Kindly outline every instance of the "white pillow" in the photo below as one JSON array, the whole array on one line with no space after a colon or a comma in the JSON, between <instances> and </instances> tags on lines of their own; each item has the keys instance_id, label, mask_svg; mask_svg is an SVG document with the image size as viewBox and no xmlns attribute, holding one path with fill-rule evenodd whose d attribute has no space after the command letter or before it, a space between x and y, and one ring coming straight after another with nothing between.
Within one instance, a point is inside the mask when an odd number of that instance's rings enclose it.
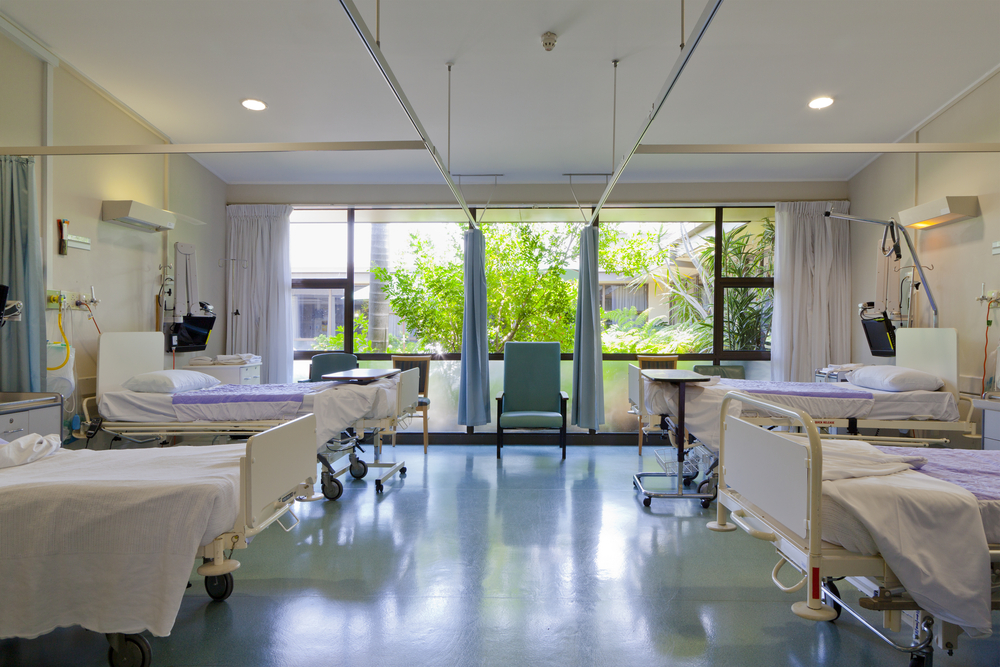
<instances>
[{"instance_id":1,"label":"white pillow","mask_svg":"<svg viewBox=\"0 0 1000 667\"><path fill-rule=\"evenodd\" d=\"M200 372L184 370L164 370L145 373L134 376L123 384L123 388L136 392L173 394L184 391L208 388L220 384L220 380L210 375Z\"/></svg>"},{"instance_id":2,"label":"white pillow","mask_svg":"<svg viewBox=\"0 0 1000 667\"><path fill-rule=\"evenodd\" d=\"M922 390L935 391L944 386L944 381L935 375L912 369L888 365L873 365L863 367L849 373L847 377L851 383L866 388L893 392Z\"/></svg>"}]
</instances>

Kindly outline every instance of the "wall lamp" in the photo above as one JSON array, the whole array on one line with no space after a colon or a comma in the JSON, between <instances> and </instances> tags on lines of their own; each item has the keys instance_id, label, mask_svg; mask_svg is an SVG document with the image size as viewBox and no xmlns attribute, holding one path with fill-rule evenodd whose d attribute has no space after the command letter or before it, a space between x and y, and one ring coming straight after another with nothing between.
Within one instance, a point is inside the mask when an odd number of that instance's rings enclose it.
<instances>
[{"instance_id":1,"label":"wall lamp","mask_svg":"<svg viewBox=\"0 0 1000 667\"><path fill-rule=\"evenodd\" d=\"M956 197L943 197L899 212L899 221L903 226L918 229L922 229L934 226L952 223L980 216L978 196L958 196Z\"/></svg>"}]
</instances>

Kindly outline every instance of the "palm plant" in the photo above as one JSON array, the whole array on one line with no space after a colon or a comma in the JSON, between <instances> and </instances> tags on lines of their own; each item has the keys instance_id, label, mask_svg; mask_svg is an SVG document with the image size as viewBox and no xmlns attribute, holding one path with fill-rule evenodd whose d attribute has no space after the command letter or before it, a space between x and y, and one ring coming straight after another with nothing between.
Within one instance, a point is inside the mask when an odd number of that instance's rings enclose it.
<instances>
[{"instance_id":1,"label":"palm plant","mask_svg":"<svg viewBox=\"0 0 1000 667\"><path fill-rule=\"evenodd\" d=\"M685 231L669 252L669 260L652 274L658 289L663 291L671 309L671 320L699 332L695 338L701 345L700 353L712 350L712 326L714 311L715 237L706 237L697 248ZM729 287L723 292L723 333L725 350L768 350L773 302L773 288ZM763 218L759 232L754 232L745 224L723 234L721 241L722 275L726 277L761 277L773 275L774 224L769 218ZM682 265L682 258L690 262L690 268Z\"/></svg>"}]
</instances>

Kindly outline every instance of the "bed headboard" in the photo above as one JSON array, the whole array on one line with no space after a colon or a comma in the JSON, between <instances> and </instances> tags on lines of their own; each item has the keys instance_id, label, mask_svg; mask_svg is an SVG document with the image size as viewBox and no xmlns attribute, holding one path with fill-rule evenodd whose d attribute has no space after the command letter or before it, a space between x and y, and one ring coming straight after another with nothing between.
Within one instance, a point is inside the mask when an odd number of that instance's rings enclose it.
<instances>
[{"instance_id":1,"label":"bed headboard","mask_svg":"<svg viewBox=\"0 0 1000 667\"><path fill-rule=\"evenodd\" d=\"M165 341L163 332L110 332L100 335L97 368L97 400L106 392L123 390L122 384L136 374L164 370L164 359Z\"/></svg>"},{"instance_id":2,"label":"bed headboard","mask_svg":"<svg viewBox=\"0 0 1000 667\"><path fill-rule=\"evenodd\" d=\"M943 379L945 383L944 389L950 391L958 398L958 367L957 330L952 328L898 328L896 332L896 366L910 368L933 374Z\"/></svg>"}]
</instances>

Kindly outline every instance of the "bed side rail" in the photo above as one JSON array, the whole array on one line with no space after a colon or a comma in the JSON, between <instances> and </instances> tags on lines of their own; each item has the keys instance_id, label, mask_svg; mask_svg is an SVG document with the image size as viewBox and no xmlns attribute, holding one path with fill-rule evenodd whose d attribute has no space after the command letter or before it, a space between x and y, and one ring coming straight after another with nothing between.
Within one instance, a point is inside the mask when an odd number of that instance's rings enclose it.
<instances>
[{"instance_id":1,"label":"bed side rail","mask_svg":"<svg viewBox=\"0 0 1000 667\"><path fill-rule=\"evenodd\" d=\"M730 391L723 398L720 417L719 498L716 521L710 523L708 528L718 531L732 530L735 526L726 522L727 506L752 507L774 532L755 530L751 533L780 547L782 541L789 540L806 557L796 565L805 571L802 584L806 584L807 600L792 606L797 615L816 620L829 620L834 611L822 602L821 577L822 546L820 513L822 488L822 451L819 432L814 422L806 413L737 391ZM802 429L806 437L790 438L758 427L728 413L729 405L734 400L762 410L780 415ZM747 524L745 509L733 516L741 524Z\"/></svg>"},{"instance_id":2,"label":"bed side rail","mask_svg":"<svg viewBox=\"0 0 1000 667\"><path fill-rule=\"evenodd\" d=\"M397 408L395 414L396 418L413 413L416 409L419 393L419 368L411 368L400 373L399 380L397 387Z\"/></svg>"},{"instance_id":3,"label":"bed side rail","mask_svg":"<svg viewBox=\"0 0 1000 667\"><path fill-rule=\"evenodd\" d=\"M245 474L241 484L245 514L243 518L245 532L248 536L260 531L287 511L301 490L302 484L312 485L315 481L316 469L316 420L314 414L308 414L259 434L252 436L247 443Z\"/></svg>"},{"instance_id":4,"label":"bed side rail","mask_svg":"<svg viewBox=\"0 0 1000 667\"><path fill-rule=\"evenodd\" d=\"M635 414L642 416L646 415L644 392L644 385L641 373L641 369L633 364L629 364L628 373L628 397Z\"/></svg>"}]
</instances>

